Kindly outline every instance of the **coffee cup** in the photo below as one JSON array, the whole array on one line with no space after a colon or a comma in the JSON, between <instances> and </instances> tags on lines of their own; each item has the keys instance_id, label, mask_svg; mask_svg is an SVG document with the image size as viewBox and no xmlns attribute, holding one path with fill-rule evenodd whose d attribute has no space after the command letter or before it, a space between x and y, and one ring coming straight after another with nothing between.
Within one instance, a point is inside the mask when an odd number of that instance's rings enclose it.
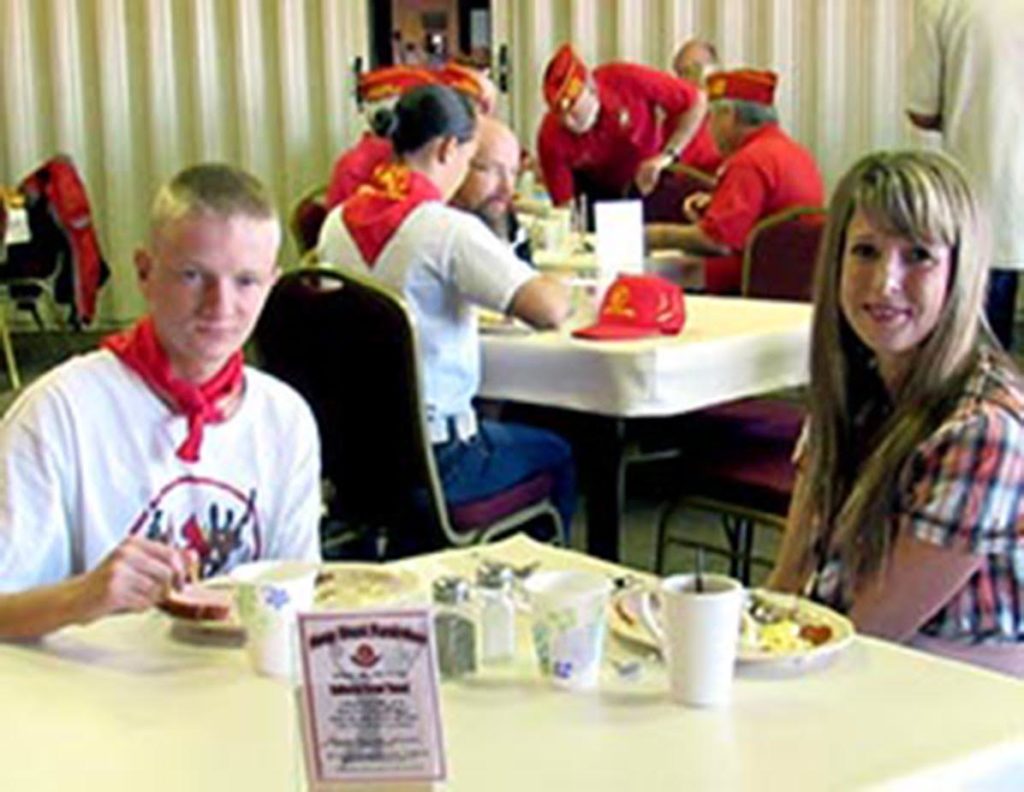
<instances>
[{"instance_id":1,"label":"coffee cup","mask_svg":"<svg viewBox=\"0 0 1024 792\"><path fill-rule=\"evenodd\" d=\"M656 595L650 591L641 598L641 617L646 627L660 642L667 663L670 697L674 702L693 707L711 707L726 704L730 699L744 600L744 588L740 582L722 575L703 574L699 583L696 575L684 574L669 577L660 582ZM656 611L654 595L660 607Z\"/></svg>"}]
</instances>

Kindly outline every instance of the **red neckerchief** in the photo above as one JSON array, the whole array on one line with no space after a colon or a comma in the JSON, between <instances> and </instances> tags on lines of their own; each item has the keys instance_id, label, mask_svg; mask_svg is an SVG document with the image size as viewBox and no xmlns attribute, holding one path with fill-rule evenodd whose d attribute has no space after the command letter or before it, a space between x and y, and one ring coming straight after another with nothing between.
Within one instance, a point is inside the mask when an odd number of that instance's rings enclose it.
<instances>
[{"instance_id":1,"label":"red neckerchief","mask_svg":"<svg viewBox=\"0 0 1024 792\"><path fill-rule=\"evenodd\" d=\"M344 203L342 209L343 222L356 244L368 267L372 268L384 247L409 214L423 202L443 199L440 191L427 177L400 163L385 163L375 169L369 182L362 185L353 196Z\"/></svg>"},{"instance_id":2,"label":"red neckerchief","mask_svg":"<svg viewBox=\"0 0 1024 792\"><path fill-rule=\"evenodd\" d=\"M186 417L188 424L188 434L176 453L179 458L189 462L198 462L204 424L222 422L226 417L218 404L228 397L240 391L243 383L243 356L240 350L231 356L221 370L206 381L197 385L176 376L172 371L169 359L157 338L151 317L145 317L131 329L105 337L101 342L102 347L110 350L127 366L138 374L157 394L171 403L174 408Z\"/></svg>"}]
</instances>

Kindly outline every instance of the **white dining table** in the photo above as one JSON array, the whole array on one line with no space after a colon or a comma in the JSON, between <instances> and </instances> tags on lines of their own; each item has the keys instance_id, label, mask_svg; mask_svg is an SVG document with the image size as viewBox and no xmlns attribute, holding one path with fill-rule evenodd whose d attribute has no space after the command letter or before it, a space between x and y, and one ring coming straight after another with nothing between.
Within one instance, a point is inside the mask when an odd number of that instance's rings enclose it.
<instances>
[{"instance_id":1,"label":"white dining table","mask_svg":"<svg viewBox=\"0 0 1024 792\"><path fill-rule=\"evenodd\" d=\"M609 637L606 655L641 658L641 673L622 678L609 664L596 691L570 692L553 689L536 671L527 628L528 614L520 612L518 655L510 665L464 680L441 682L441 705L449 779L438 788L455 791L633 790L894 789L1019 789L1024 767L1024 684L1014 679L860 636L828 664L801 674L739 668L729 706L701 711L670 704L662 664ZM0 684L4 693L0 732L0 790L41 792L52 790L162 790L276 792L306 788L293 688L283 682L253 675L240 647L181 643L174 639L167 616L150 614L110 618L90 626L65 629L36 644L0 644ZM618 576L623 568L517 536L500 544L419 557L399 564L417 573L423 593L436 574L470 574L483 557L545 568L590 568Z\"/></svg>"},{"instance_id":2,"label":"white dining table","mask_svg":"<svg viewBox=\"0 0 1024 792\"><path fill-rule=\"evenodd\" d=\"M624 457L630 420L677 416L728 402L807 383L812 309L808 303L686 295L686 321L681 334L628 341L595 341L573 338L570 332L581 320L560 331L512 334L482 334L482 397L571 413L585 442L590 471L585 483L588 551L609 560L617 560L624 491Z\"/></svg>"}]
</instances>

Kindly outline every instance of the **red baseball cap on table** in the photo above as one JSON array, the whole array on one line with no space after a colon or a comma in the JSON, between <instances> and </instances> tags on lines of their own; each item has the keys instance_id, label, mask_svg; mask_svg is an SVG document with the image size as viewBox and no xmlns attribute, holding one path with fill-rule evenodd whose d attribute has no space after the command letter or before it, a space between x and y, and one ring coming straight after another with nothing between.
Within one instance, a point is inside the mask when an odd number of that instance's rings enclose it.
<instances>
[{"instance_id":1,"label":"red baseball cap on table","mask_svg":"<svg viewBox=\"0 0 1024 792\"><path fill-rule=\"evenodd\" d=\"M620 275L610 286L603 299L597 322L593 325L574 331L572 336L597 340L623 340L662 335L674 335L680 332L685 322L684 294L680 287L660 277L651 275Z\"/></svg>"},{"instance_id":2,"label":"red baseball cap on table","mask_svg":"<svg viewBox=\"0 0 1024 792\"><path fill-rule=\"evenodd\" d=\"M556 52L549 62L545 70L543 81L544 98L551 109L559 113L568 112L583 91L589 74L586 66L569 44L563 44Z\"/></svg>"},{"instance_id":3,"label":"red baseball cap on table","mask_svg":"<svg viewBox=\"0 0 1024 792\"><path fill-rule=\"evenodd\" d=\"M775 72L749 69L739 69L737 70L715 72L706 79L708 97L711 102L717 99L737 99L771 106L774 102L774 94L778 79Z\"/></svg>"}]
</instances>

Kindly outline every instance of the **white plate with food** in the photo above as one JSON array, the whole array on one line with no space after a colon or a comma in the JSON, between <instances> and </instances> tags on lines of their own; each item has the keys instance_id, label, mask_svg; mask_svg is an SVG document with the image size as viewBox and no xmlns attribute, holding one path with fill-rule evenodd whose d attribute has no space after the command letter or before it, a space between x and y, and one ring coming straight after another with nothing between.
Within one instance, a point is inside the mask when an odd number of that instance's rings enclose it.
<instances>
[{"instance_id":1,"label":"white plate with food","mask_svg":"<svg viewBox=\"0 0 1024 792\"><path fill-rule=\"evenodd\" d=\"M844 616L824 606L800 597L759 589L747 590L741 627L738 637L737 661L742 664L799 668L817 665L848 646L855 633L852 623ZM642 614L641 598L650 595L646 589L635 588L617 592L612 598L609 608L609 625L613 635L653 651L660 651L659 642L645 625ZM658 610L658 601L656 595L652 599L652 610Z\"/></svg>"},{"instance_id":2,"label":"white plate with food","mask_svg":"<svg viewBox=\"0 0 1024 792\"><path fill-rule=\"evenodd\" d=\"M368 563L327 563L320 568L315 596L315 606L317 610L340 610L387 606L400 606L414 604L421 598L420 578L409 570L392 569L385 566Z\"/></svg>"},{"instance_id":3,"label":"white plate with food","mask_svg":"<svg viewBox=\"0 0 1024 792\"><path fill-rule=\"evenodd\" d=\"M419 595L420 579L409 570L394 570L374 564L348 563L328 563L319 568L314 597L314 608L321 611L355 609L388 605L406 605L414 603ZM179 591L171 593L158 607L171 618L176 635L190 639L209 637L215 640L244 637L245 632L234 599L235 581L225 576L189 584Z\"/></svg>"},{"instance_id":4,"label":"white plate with food","mask_svg":"<svg viewBox=\"0 0 1024 792\"><path fill-rule=\"evenodd\" d=\"M478 309L478 325L480 333L494 335L527 335L533 332L531 327L515 318L501 313L484 309Z\"/></svg>"}]
</instances>

